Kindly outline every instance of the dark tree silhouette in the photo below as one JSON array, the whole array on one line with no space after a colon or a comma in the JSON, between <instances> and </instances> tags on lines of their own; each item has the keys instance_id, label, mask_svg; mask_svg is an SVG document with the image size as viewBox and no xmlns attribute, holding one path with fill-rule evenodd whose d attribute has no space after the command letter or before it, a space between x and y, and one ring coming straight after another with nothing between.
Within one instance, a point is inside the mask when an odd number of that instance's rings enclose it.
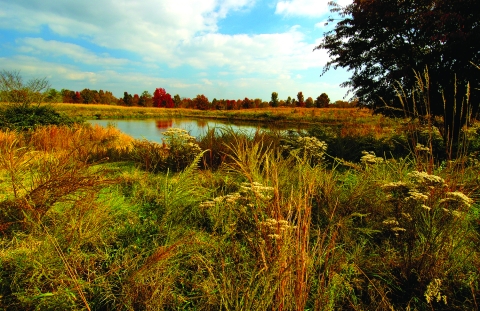
<instances>
[{"instance_id":1,"label":"dark tree silhouette","mask_svg":"<svg viewBox=\"0 0 480 311\"><path fill-rule=\"evenodd\" d=\"M350 80L343 83L344 87L349 87L362 104L370 105L381 112L386 112L385 105L400 108L409 114L414 111L417 116L434 115L444 116L443 136L455 139L462 125L469 121L467 100L473 116L478 112L480 97L479 93L480 71L473 64L480 64L480 0L410 0L406 1L386 0L354 0L352 4L342 7L331 1L332 13L338 13L341 18L333 30L326 33L321 44L315 49L326 49L332 59L324 69L324 73L331 68L344 67L352 73ZM407 107L403 108L397 94L399 89L403 90L408 103L412 105L413 101L411 97L413 93L423 98L424 110ZM420 75L427 86L420 88L418 85ZM470 97L466 97L468 85L470 86ZM428 76L423 74L428 69Z\"/></svg>"}]
</instances>

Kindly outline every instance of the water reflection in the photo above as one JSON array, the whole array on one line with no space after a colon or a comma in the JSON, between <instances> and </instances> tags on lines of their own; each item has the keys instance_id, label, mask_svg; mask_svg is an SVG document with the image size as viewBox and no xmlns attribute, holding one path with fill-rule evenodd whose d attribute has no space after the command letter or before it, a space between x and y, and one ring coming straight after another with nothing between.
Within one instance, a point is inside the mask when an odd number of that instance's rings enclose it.
<instances>
[{"instance_id":1,"label":"water reflection","mask_svg":"<svg viewBox=\"0 0 480 311\"><path fill-rule=\"evenodd\" d=\"M95 124L106 127L109 125L113 125L121 131L137 139L145 139L161 143L163 137L162 133L171 127L185 129L193 136L197 138L204 136L209 128L223 128L230 127L236 131L241 131L247 133L254 133L259 127L259 125L245 124L234 124L216 121L204 120L180 119L148 119L146 120L90 120L87 122L95 126Z\"/></svg>"},{"instance_id":2,"label":"water reflection","mask_svg":"<svg viewBox=\"0 0 480 311\"><path fill-rule=\"evenodd\" d=\"M156 127L161 130L165 130L172 127L173 123L173 120L156 120L155 123L156 123Z\"/></svg>"}]
</instances>

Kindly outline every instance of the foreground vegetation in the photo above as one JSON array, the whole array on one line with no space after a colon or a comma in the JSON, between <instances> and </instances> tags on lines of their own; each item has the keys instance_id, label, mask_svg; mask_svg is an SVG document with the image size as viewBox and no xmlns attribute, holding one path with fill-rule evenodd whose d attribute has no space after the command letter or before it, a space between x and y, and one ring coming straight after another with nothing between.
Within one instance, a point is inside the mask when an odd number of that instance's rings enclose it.
<instances>
[{"instance_id":1,"label":"foreground vegetation","mask_svg":"<svg viewBox=\"0 0 480 311\"><path fill-rule=\"evenodd\" d=\"M224 129L213 129L198 142L182 130L173 129L166 132L164 144L132 139L113 128L92 127L83 125L38 127L34 130L20 132L0 131L0 232L0 308L7 310L295 310L469 310L478 309L480 269L479 244L480 225L479 130L475 126L465 131L463 156L451 162L432 156L443 147L434 131L409 125L389 139L351 132L335 133L315 128L304 134L284 132L258 132L252 137ZM370 151L391 146L389 156L379 157ZM349 162L341 156L357 153Z\"/></svg>"}]
</instances>

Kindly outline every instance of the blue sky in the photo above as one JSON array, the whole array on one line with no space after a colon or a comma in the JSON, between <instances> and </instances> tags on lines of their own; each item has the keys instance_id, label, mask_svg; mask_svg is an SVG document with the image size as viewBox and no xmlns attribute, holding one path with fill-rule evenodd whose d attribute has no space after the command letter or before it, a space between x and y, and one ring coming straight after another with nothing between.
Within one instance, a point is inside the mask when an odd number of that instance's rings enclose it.
<instances>
[{"instance_id":1,"label":"blue sky","mask_svg":"<svg viewBox=\"0 0 480 311\"><path fill-rule=\"evenodd\" d=\"M0 0L0 70L19 70L24 78L47 77L53 88L79 91L85 88L112 91L115 96L122 97L124 91L138 95L146 90L152 93L158 87L165 88L168 93L190 98L202 93L210 99L228 99L259 98L268 101L272 92L277 92L280 99L293 98L301 90L306 97L316 97L325 91L332 101L343 99L347 90L338 86L350 76L344 69L332 70L320 78L323 67L329 59L326 51L313 51L327 29L323 24L330 14L327 0L148 0L139 1L117 0ZM352 0L337 0L340 5L347 5Z\"/></svg>"}]
</instances>

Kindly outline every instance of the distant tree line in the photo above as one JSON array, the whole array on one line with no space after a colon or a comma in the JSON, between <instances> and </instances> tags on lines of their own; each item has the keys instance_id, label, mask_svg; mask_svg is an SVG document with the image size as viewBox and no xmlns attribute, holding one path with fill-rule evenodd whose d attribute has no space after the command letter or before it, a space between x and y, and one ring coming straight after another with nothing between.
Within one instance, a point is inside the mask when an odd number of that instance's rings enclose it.
<instances>
[{"instance_id":1,"label":"distant tree line","mask_svg":"<svg viewBox=\"0 0 480 311\"><path fill-rule=\"evenodd\" d=\"M59 91L50 88L45 95L46 102L53 102L93 104L101 104L127 106L170 108L184 108L206 110L234 110L254 108L277 107L333 108L349 108L356 107L358 103L356 100L350 101L346 101L338 100L332 103L329 97L326 93L322 93L314 99L311 97L305 98L302 91L298 93L295 99L289 96L285 99L279 99L278 92L273 92L270 101L264 101L258 98L254 99L247 98L234 100L228 99L218 99L214 98L211 102L205 95L200 94L193 98L181 97L177 94L172 97L164 88L156 88L153 94L145 90L141 95L124 92L123 98L116 98L110 91L84 89L81 91L74 91L66 89Z\"/></svg>"}]
</instances>

